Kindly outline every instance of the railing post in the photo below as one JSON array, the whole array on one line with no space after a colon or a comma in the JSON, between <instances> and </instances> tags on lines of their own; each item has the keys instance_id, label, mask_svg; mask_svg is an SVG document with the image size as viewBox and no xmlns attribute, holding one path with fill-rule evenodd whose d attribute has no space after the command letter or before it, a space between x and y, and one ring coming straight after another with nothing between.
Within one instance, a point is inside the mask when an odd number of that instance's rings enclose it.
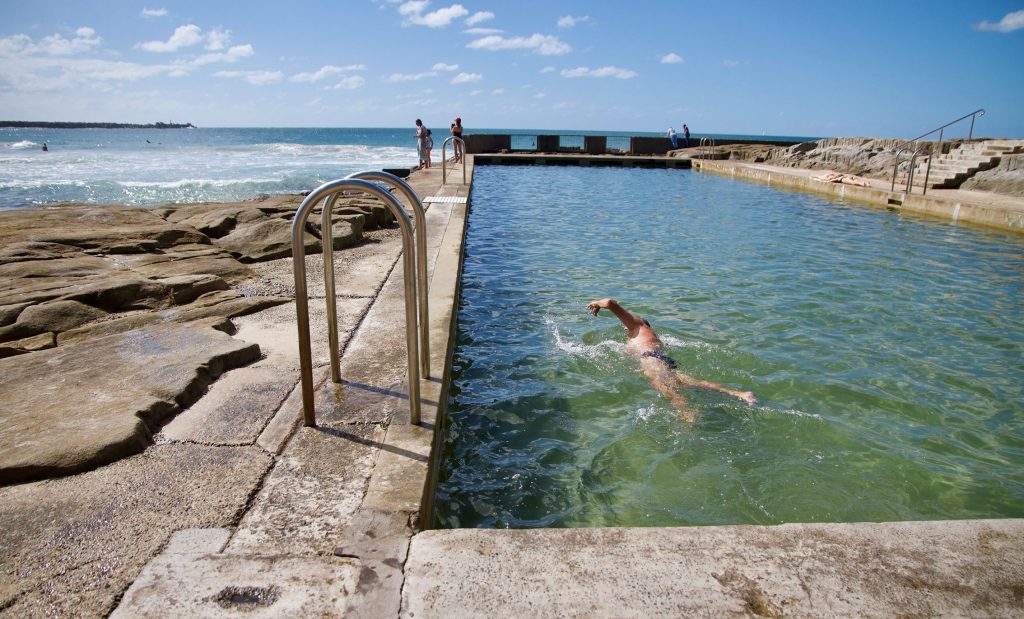
<instances>
[{"instance_id":1,"label":"railing post","mask_svg":"<svg viewBox=\"0 0 1024 619\"><path fill-rule=\"evenodd\" d=\"M420 199L410 185L398 177L382 171L365 171L351 174L345 178L384 182L399 190L406 198L414 215L415 240L416 250L417 296L419 308L419 323L421 367L424 374L429 377L430 371L429 317L428 310L425 209ZM333 266L333 260L328 260L329 256L325 248L325 283L328 287L328 311L335 304ZM330 277L326 269L330 263ZM336 363L332 355L332 369Z\"/></svg>"},{"instance_id":2,"label":"railing post","mask_svg":"<svg viewBox=\"0 0 1024 619\"><path fill-rule=\"evenodd\" d=\"M462 184L466 184L466 166L465 159L466 149L464 140L456 136L451 136L446 138L442 145L442 185L446 184L446 147L449 142L453 142L453 149L456 141L462 145L462 153L463 179Z\"/></svg>"},{"instance_id":3,"label":"railing post","mask_svg":"<svg viewBox=\"0 0 1024 619\"><path fill-rule=\"evenodd\" d=\"M418 364L419 354L417 336L415 272L412 223L402 206L393 195L368 181L355 179L342 179L325 183L308 195L299 206L292 224L293 270L295 281L297 323L304 421L306 426L316 426L308 304L308 295L306 280L304 237L306 220L317 202L323 198L326 212L322 217L322 222L327 222L327 226L321 230L327 244L332 244L331 215L335 196L344 189L353 189L380 199L395 217L402 231L406 321L409 402L411 423L420 424L420 374ZM332 323L329 319L328 329L337 332L336 318Z\"/></svg>"}]
</instances>

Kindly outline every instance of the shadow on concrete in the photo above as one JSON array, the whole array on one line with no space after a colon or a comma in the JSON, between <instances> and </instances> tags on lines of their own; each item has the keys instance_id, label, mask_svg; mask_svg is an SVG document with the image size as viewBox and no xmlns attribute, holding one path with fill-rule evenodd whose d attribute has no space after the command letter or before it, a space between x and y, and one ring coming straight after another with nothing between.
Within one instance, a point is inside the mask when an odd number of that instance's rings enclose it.
<instances>
[{"instance_id":1,"label":"shadow on concrete","mask_svg":"<svg viewBox=\"0 0 1024 619\"><path fill-rule=\"evenodd\" d=\"M407 401L409 397L407 393L395 391L390 389L350 381L343 379L337 384L343 386L352 387L358 389ZM437 406L438 402L420 397L421 404L433 406Z\"/></svg>"},{"instance_id":2,"label":"shadow on concrete","mask_svg":"<svg viewBox=\"0 0 1024 619\"><path fill-rule=\"evenodd\" d=\"M361 444L370 447L374 447L417 461L425 463L428 462L428 457L414 452L376 441L340 429L321 426L315 426L315 430L332 436Z\"/></svg>"}]
</instances>

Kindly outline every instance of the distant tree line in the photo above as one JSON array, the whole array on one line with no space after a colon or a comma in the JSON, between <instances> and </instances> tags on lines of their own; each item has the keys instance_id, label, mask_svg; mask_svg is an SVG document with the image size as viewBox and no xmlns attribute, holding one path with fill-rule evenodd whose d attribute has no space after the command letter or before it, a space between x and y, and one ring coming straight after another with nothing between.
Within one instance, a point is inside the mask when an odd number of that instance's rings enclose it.
<instances>
[{"instance_id":1,"label":"distant tree line","mask_svg":"<svg viewBox=\"0 0 1024 619\"><path fill-rule=\"evenodd\" d=\"M191 122L183 124L158 122L149 124L106 123L84 122L56 122L34 121L0 121L0 128L48 128L69 129L90 128L113 129L171 129L196 128Z\"/></svg>"}]
</instances>

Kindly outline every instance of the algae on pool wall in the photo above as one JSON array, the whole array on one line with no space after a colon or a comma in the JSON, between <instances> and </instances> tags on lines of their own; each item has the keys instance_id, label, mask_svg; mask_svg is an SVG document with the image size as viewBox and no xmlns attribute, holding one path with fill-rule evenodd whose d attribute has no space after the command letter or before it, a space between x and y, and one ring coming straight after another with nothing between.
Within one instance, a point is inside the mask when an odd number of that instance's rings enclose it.
<instances>
[{"instance_id":1,"label":"algae on pool wall","mask_svg":"<svg viewBox=\"0 0 1024 619\"><path fill-rule=\"evenodd\" d=\"M818 197L681 171L487 166L476 171L466 252L453 383L435 515L440 527L641 526L1017 517L1024 515L1024 474L1017 465L1023 426L1019 412L1024 396L1024 317L1019 306L1024 240L849 206ZM754 408L712 392L690 391L685 394L699 411L696 423L684 423L622 351L624 340L618 322L593 319L583 307L588 300L610 295L650 320L683 372L737 389L753 389L761 403Z\"/></svg>"}]
</instances>

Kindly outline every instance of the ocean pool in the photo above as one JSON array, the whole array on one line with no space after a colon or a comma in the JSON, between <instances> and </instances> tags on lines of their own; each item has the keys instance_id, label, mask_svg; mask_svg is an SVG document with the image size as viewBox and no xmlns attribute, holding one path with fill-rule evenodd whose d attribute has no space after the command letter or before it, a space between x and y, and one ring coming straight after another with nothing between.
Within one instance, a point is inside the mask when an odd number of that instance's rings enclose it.
<instances>
[{"instance_id":1,"label":"ocean pool","mask_svg":"<svg viewBox=\"0 0 1024 619\"><path fill-rule=\"evenodd\" d=\"M475 174L458 319L458 338L433 517L440 527L661 526L1024 517L1024 239L686 171L479 166ZM699 416L695 423L683 422L623 351L623 329L608 312L592 318L584 309L587 301L608 295L650 320L683 372L757 394L760 403L753 407L711 392L686 391Z\"/></svg>"}]
</instances>

